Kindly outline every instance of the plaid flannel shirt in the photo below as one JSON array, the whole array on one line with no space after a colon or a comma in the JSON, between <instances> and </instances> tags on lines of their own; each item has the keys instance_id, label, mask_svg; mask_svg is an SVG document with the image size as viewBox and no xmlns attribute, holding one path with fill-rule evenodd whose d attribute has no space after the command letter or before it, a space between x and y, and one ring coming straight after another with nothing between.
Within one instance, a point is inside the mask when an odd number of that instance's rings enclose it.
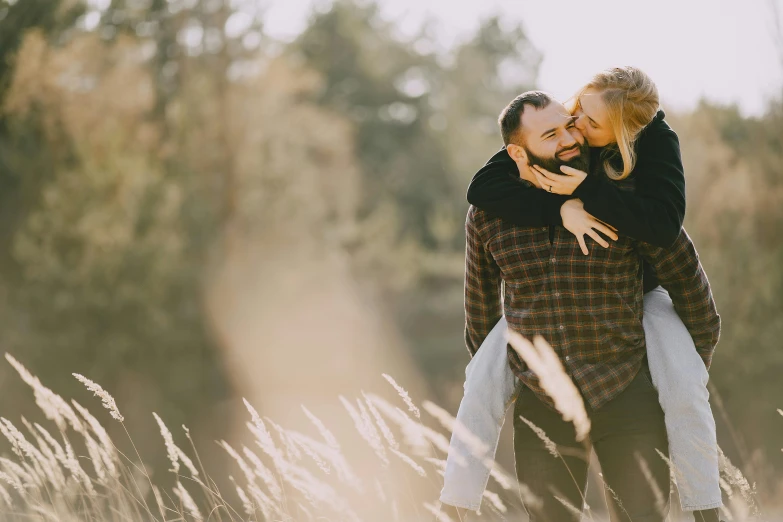
<instances>
[{"instance_id":1,"label":"plaid flannel shirt","mask_svg":"<svg viewBox=\"0 0 783 522\"><path fill-rule=\"evenodd\" d=\"M642 257L656 269L661 286L668 290L677 312L692 336L697 350L708 369L719 337L720 321L707 278L692 242L683 228L672 248L662 249L622 236L606 249L594 244L588 256L582 254L575 236L562 227L516 227L471 205L466 221L465 338L468 349L473 356L504 312L510 328L529 338L540 334L550 343L590 406L596 409L618 395L633 379L641 367L646 350L643 326ZM545 402L552 405L535 375L509 346L509 362L514 373Z\"/></svg>"}]
</instances>

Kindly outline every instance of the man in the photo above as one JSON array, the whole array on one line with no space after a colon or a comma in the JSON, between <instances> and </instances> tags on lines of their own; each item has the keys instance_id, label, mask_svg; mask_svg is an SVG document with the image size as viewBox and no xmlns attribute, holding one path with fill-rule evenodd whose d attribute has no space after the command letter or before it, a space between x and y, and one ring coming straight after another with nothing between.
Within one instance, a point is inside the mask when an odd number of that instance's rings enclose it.
<instances>
[{"instance_id":1,"label":"man","mask_svg":"<svg viewBox=\"0 0 783 522\"><path fill-rule=\"evenodd\" d=\"M708 358L717 341L720 323L708 283L690 239L683 230L672 247L664 250L623 236L585 257L576 238L560 226L518 228L471 206L467 217L466 280L465 286L466 344L473 355L504 312L510 327L529 338L540 334L551 344L584 397L592 423L591 442L600 461L614 511L621 520L664 520L668 509L669 470L659 453L667 455L668 447L663 414L645 363L645 339L642 324L642 258L657 270L659 281L669 292L677 310L703 354ZM575 520L574 512L582 509L588 464L582 446L574 441L574 428L560 418L536 377L511 349L508 362L525 387L517 400L514 413L515 451L518 477L544 502L540 510L531 513L531 520ZM508 153L519 163L536 164L555 173L563 163L584 171L589 163L589 149L566 108L543 92L533 91L518 96L501 114L501 129ZM539 427L561 448L559 459L551 455L537 434L521 421L520 415ZM539 187L537 179L524 168L519 182Z\"/></svg>"}]
</instances>

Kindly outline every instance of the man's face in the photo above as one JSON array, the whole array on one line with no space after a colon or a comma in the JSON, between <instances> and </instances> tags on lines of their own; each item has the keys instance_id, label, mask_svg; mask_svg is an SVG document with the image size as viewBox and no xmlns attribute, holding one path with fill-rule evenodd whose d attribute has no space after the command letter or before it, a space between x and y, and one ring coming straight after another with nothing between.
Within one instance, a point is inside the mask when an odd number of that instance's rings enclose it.
<instances>
[{"instance_id":1,"label":"man's face","mask_svg":"<svg viewBox=\"0 0 783 522\"><path fill-rule=\"evenodd\" d=\"M581 133L575 126L575 119L560 102L552 102L546 108L539 110L529 107L523 112L521 125L522 135L522 141L521 145L528 157L528 162L533 165L537 165L553 173L561 173L560 166L567 165L582 171L587 171L589 167L589 146Z\"/></svg>"}]
</instances>

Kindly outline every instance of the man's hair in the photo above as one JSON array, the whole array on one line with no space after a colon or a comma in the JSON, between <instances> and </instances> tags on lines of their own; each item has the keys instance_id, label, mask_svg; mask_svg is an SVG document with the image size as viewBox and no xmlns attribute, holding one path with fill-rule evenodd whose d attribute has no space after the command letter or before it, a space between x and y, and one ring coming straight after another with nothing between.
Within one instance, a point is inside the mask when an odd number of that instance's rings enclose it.
<instances>
[{"instance_id":1,"label":"man's hair","mask_svg":"<svg viewBox=\"0 0 783 522\"><path fill-rule=\"evenodd\" d=\"M545 92L536 90L522 93L509 103L500 114L498 122L500 126L503 141L506 146L517 141L521 130L521 119L526 105L531 106L538 110L546 108L553 100L551 96Z\"/></svg>"}]
</instances>

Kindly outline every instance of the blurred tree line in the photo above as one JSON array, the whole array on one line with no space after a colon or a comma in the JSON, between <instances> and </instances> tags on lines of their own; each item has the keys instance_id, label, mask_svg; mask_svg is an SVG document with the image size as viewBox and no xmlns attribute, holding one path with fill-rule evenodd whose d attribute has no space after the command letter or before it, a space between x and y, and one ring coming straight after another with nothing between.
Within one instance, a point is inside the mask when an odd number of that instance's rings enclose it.
<instances>
[{"instance_id":1,"label":"blurred tree line","mask_svg":"<svg viewBox=\"0 0 783 522\"><path fill-rule=\"evenodd\" d=\"M401 38L373 3L342 0L313 12L303 33L291 43L276 42L265 35L259 2L249 0L0 0L0 343L64 396L77 387L68 373L77 371L105 385L123 404L142 394L161 404L160 414L174 424L192 421L233 395L233 384L222 363L220 343L211 327L205 285L233 250L285 241L311 244L344 254L362 285L386 307L442 402L456 407L467 356L462 339L462 307L464 192L472 173L500 146L496 115L515 94L534 87L541 57L520 28L495 17L484 21L475 36L441 53L426 26L413 38ZM783 108L777 100L763 117L745 118L735 108L702 104L691 113L669 116L681 139L688 181L688 228L707 268L725 324L712 376L748 459L756 447L779 456L778 380L783 361L778 342L783 334L783 246L778 239L783 225ZM0 370L4 390L17 390L8 370ZM6 401L4 416L13 416L14 401ZM148 411L137 415L152 427Z\"/></svg>"}]
</instances>

